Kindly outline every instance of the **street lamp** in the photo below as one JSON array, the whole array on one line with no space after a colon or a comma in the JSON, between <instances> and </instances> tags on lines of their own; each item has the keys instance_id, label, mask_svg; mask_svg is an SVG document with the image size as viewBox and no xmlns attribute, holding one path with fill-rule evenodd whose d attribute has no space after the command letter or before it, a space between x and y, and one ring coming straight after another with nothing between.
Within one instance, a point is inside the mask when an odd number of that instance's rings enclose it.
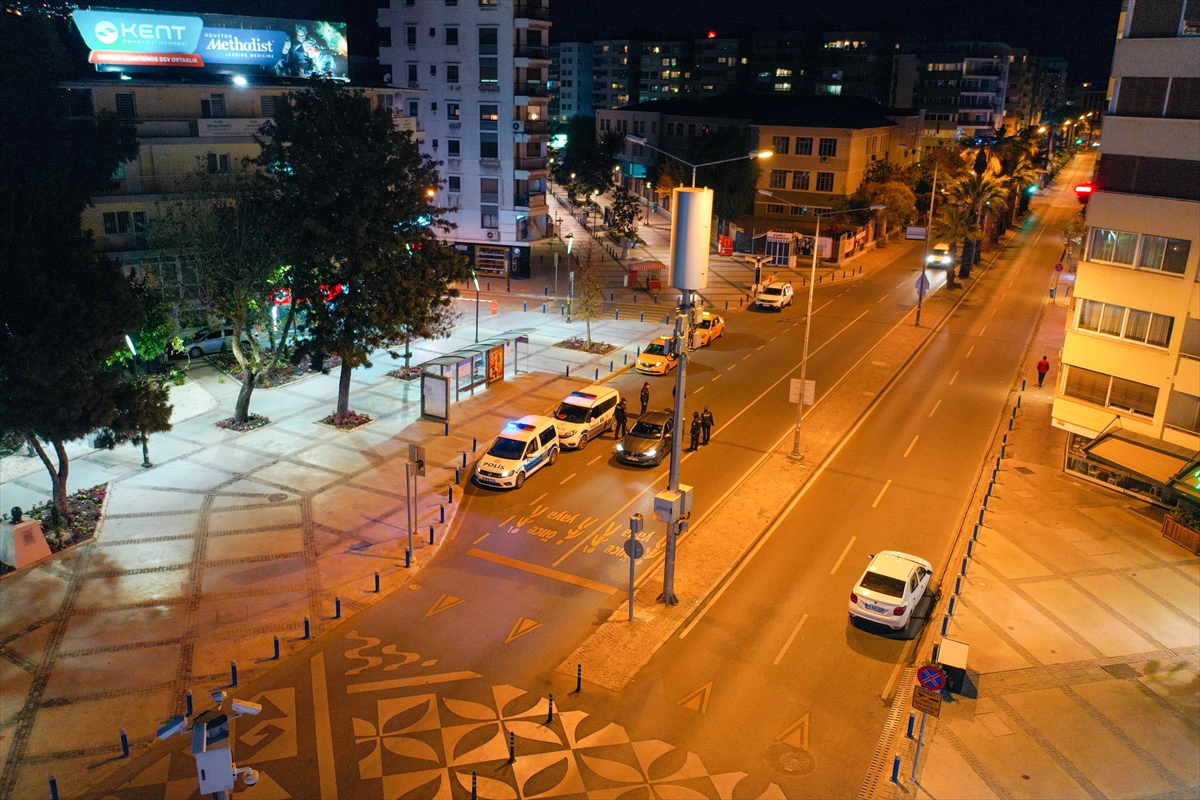
<instances>
[{"instance_id":1,"label":"street lamp","mask_svg":"<svg viewBox=\"0 0 1200 800\"><path fill-rule=\"evenodd\" d=\"M480 286L476 271L472 269L472 277L474 284L476 295L475 335L475 343L479 343L479 328L480 306Z\"/></svg>"},{"instance_id":2,"label":"street lamp","mask_svg":"<svg viewBox=\"0 0 1200 800\"><path fill-rule=\"evenodd\" d=\"M691 188L696 188L697 170L701 167L733 162L748 159L765 159L771 157L774 153L770 150L755 150L743 156L695 164L686 161L671 153L649 144L644 137L626 133L625 139L635 145L646 147L674 159L679 162L692 168Z\"/></svg>"},{"instance_id":3,"label":"street lamp","mask_svg":"<svg viewBox=\"0 0 1200 800\"><path fill-rule=\"evenodd\" d=\"M857 212L865 209L846 209L844 210L815 213L816 219L810 277L808 283L808 295L800 378L800 395L797 405L797 415L794 434L793 447L790 457L799 460L804 460L800 451L802 419L806 381L806 373L810 338L812 310L817 267L819 256L819 232L822 218ZM757 192L789 205L798 205L777 197L768 190L761 189ZM877 211L886 209L886 204L871 204L868 210Z\"/></svg>"}]
</instances>

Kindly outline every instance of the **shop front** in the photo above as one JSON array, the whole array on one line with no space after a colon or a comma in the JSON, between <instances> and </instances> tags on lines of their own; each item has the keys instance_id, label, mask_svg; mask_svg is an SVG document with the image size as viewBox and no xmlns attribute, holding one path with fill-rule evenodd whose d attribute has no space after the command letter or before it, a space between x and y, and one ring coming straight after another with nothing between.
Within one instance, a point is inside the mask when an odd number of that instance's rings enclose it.
<instances>
[{"instance_id":1,"label":"shop front","mask_svg":"<svg viewBox=\"0 0 1200 800\"><path fill-rule=\"evenodd\" d=\"M1189 477L1200 468L1200 452L1126 430L1117 429L1103 432L1093 439L1076 432L1069 432L1064 466L1067 471L1106 485L1113 489L1173 508L1184 498L1195 504L1197 496L1195 489L1190 491Z\"/></svg>"}]
</instances>

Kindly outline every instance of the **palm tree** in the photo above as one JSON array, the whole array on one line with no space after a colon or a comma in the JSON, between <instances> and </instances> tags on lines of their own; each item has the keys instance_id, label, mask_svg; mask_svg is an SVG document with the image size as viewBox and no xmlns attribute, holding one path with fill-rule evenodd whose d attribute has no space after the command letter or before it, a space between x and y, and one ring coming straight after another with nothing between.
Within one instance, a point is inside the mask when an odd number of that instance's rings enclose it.
<instances>
[{"instance_id":1,"label":"palm tree","mask_svg":"<svg viewBox=\"0 0 1200 800\"><path fill-rule=\"evenodd\" d=\"M1041 170L1034 162L1033 157L1028 152L1022 151L1009 158L1002 160L1001 178L1005 182L1009 195L1009 202L1001 224L998 228L997 236L1011 225L1013 218L1024 213L1028 209L1029 201L1028 188L1038 182Z\"/></svg>"},{"instance_id":2,"label":"palm tree","mask_svg":"<svg viewBox=\"0 0 1200 800\"><path fill-rule=\"evenodd\" d=\"M973 228L972 235L966 238L963 258L960 265L960 277L969 277L971 267L981 260L981 249L978 245L985 230L991 203L1002 204L1008 195L1008 191L1000 180L989 175L972 173L968 174L953 185L949 193L952 201L967 211Z\"/></svg>"},{"instance_id":3,"label":"palm tree","mask_svg":"<svg viewBox=\"0 0 1200 800\"><path fill-rule=\"evenodd\" d=\"M942 206L940 212L936 214L932 227L932 232L935 239L948 242L951 248L952 260L956 255L960 241L964 243L964 254L966 250L965 243L974 235L975 229L971 221L969 212L961 206L948 204ZM947 288L955 288L953 261L947 272Z\"/></svg>"}]
</instances>

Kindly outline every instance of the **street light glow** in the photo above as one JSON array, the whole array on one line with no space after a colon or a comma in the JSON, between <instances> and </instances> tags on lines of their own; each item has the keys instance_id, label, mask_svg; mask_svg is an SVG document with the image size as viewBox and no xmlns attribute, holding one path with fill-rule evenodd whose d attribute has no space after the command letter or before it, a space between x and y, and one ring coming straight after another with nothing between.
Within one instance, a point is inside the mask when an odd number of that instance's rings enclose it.
<instances>
[{"instance_id":1,"label":"street light glow","mask_svg":"<svg viewBox=\"0 0 1200 800\"><path fill-rule=\"evenodd\" d=\"M760 159L766 159L772 157L775 153L771 150L765 150L760 150L754 151L749 155L753 158Z\"/></svg>"}]
</instances>

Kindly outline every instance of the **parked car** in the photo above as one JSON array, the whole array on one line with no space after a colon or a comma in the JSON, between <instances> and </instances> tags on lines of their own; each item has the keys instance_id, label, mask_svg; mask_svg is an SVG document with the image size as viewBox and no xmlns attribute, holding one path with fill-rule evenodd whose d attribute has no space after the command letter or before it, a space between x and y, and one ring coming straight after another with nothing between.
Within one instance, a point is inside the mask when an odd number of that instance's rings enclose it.
<instances>
[{"instance_id":1,"label":"parked car","mask_svg":"<svg viewBox=\"0 0 1200 800\"><path fill-rule=\"evenodd\" d=\"M669 343L667 338L660 336L653 340L642 352L635 363L635 368L638 372L655 375L664 375L677 366L679 361L678 355L669 351Z\"/></svg>"},{"instance_id":2,"label":"parked car","mask_svg":"<svg viewBox=\"0 0 1200 800\"><path fill-rule=\"evenodd\" d=\"M695 333L701 347L707 346L724 334L725 322L721 316L704 311L696 325Z\"/></svg>"},{"instance_id":3,"label":"parked car","mask_svg":"<svg viewBox=\"0 0 1200 800\"><path fill-rule=\"evenodd\" d=\"M521 488L528 476L557 461L560 447L553 419L543 416L530 415L507 424L501 433L491 444L477 464L473 480L479 485L502 488Z\"/></svg>"},{"instance_id":4,"label":"parked car","mask_svg":"<svg viewBox=\"0 0 1200 800\"><path fill-rule=\"evenodd\" d=\"M555 426L560 443L564 448L584 449L588 442L612 428L614 419L614 410L620 399L619 393L613 388L599 385L594 385L573 393L564 399L554 414Z\"/></svg>"},{"instance_id":5,"label":"parked car","mask_svg":"<svg viewBox=\"0 0 1200 800\"><path fill-rule=\"evenodd\" d=\"M907 626L914 609L928 588L933 566L925 559L897 551L883 551L871 556L871 561L851 593L849 601L849 614L852 619L857 618L898 630Z\"/></svg>"},{"instance_id":6,"label":"parked car","mask_svg":"<svg viewBox=\"0 0 1200 800\"><path fill-rule=\"evenodd\" d=\"M673 416L667 411L651 411L641 416L620 443L616 446L615 455L619 462L641 466L654 466L662 463L669 453L672 446L673 426Z\"/></svg>"},{"instance_id":7,"label":"parked car","mask_svg":"<svg viewBox=\"0 0 1200 800\"><path fill-rule=\"evenodd\" d=\"M230 326L224 326L220 328L201 328L194 332L190 338L184 341L184 350L190 358L197 358L231 349L234 338L234 329ZM244 336L240 343L244 346L248 346L248 342Z\"/></svg>"},{"instance_id":8,"label":"parked car","mask_svg":"<svg viewBox=\"0 0 1200 800\"><path fill-rule=\"evenodd\" d=\"M761 288L755 298L754 303L756 307L781 311L792 303L793 291L791 284L787 282L781 283L768 283Z\"/></svg>"}]
</instances>

